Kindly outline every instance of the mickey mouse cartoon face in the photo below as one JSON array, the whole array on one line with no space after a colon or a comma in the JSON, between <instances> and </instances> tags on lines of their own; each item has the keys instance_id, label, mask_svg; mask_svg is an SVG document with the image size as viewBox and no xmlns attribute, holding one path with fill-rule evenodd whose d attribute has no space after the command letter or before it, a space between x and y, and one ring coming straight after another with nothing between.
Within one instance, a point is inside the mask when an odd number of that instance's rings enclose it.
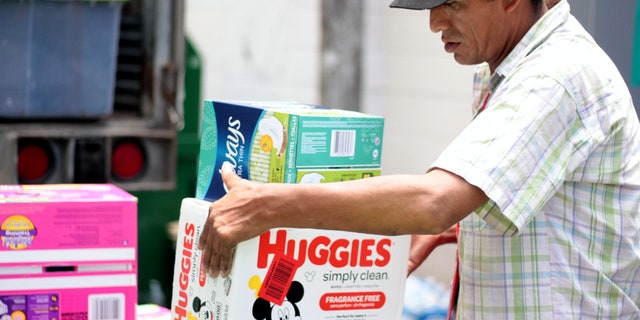
<instances>
[{"instance_id":1,"label":"mickey mouse cartoon face","mask_svg":"<svg viewBox=\"0 0 640 320\"><path fill-rule=\"evenodd\" d=\"M213 320L213 310L209 303L200 299L199 297L195 297L193 301L192 306L194 310L198 315L198 319L207 320Z\"/></svg>"},{"instance_id":2,"label":"mickey mouse cartoon face","mask_svg":"<svg viewBox=\"0 0 640 320\"><path fill-rule=\"evenodd\" d=\"M252 311L254 319L259 320L302 320L297 304L302 298L304 294L304 289L301 283L297 281L293 281L286 296L286 300L280 305L271 304L270 302L261 298L257 298L253 305Z\"/></svg>"}]
</instances>

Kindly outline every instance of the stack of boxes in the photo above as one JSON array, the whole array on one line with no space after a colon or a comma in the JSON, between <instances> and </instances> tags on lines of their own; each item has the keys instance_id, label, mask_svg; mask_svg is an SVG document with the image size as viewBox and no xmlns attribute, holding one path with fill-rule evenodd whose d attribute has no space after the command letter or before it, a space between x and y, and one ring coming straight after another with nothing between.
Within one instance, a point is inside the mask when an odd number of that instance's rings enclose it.
<instances>
[{"instance_id":1,"label":"stack of boxes","mask_svg":"<svg viewBox=\"0 0 640 320\"><path fill-rule=\"evenodd\" d=\"M0 185L0 319L111 319L116 320L135 319L137 299L137 198L110 184L88 185Z\"/></svg>"},{"instance_id":2,"label":"stack of boxes","mask_svg":"<svg viewBox=\"0 0 640 320\"><path fill-rule=\"evenodd\" d=\"M384 122L382 117L291 102L232 102L206 101L203 112L201 146L196 199L183 199L178 232L172 303L173 319L274 319L279 318L298 319L341 319L354 318L377 319L397 319L401 315L410 241L410 236L385 236L336 231L301 229L274 229L238 245L230 275L225 278L210 278L201 268L200 253L197 244L211 202L227 194L219 172L223 163L229 162L240 177L258 182L293 183L321 183L360 179L379 175Z\"/></svg>"}]
</instances>

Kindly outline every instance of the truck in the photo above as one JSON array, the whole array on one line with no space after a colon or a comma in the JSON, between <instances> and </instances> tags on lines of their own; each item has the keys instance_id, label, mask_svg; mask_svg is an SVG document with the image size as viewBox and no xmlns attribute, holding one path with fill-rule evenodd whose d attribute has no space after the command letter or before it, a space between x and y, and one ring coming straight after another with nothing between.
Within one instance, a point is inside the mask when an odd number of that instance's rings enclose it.
<instances>
[{"instance_id":1,"label":"truck","mask_svg":"<svg viewBox=\"0 0 640 320\"><path fill-rule=\"evenodd\" d=\"M199 148L200 60L196 50L184 33L184 0L157 0L93 1L73 0L60 2L44 0L22 1L0 1L0 42L0 64L4 80L0 80L0 184L112 183L138 197L139 248L138 293L139 303L168 304L171 286L174 251L167 229L168 223L178 219L180 199L195 194L196 157ZM90 98L76 98L90 90ZM97 92L106 83L108 92ZM30 30L31 34L18 32Z\"/></svg>"}]
</instances>

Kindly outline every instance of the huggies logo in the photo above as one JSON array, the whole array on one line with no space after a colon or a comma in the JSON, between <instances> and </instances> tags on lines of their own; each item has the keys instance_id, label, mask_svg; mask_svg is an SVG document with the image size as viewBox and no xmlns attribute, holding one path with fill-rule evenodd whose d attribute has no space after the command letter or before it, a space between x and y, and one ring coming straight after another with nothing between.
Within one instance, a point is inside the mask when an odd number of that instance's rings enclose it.
<instances>
[{"instance_id":1,"label":"huggies logo","mask_svg":"<svg viewBox=\"0 0 640 320\"><path fill-rule=\"evenodd\" d=\"M307 260L314 265L324 265L328 264L336 268L349 267L384 267L389 263L391 258L390 247L392 243L390 238L372 239L347 239L343 238L333 239L326 236L319 236L312 239L297 240L293 239L287 239L287 230L280 230L276 231L275 239L271 240L271 231L264 232L259 238L259 249L257 263L257 267L261 269L267 268L269 256L274 256L278 253L283 253L287 256L297 261L299 266L304 264Z\"/></svg>"},{"instance_id":2,"label":"huggies logo","mask_svg":"<svg viewBox=\"0 0 640 320\"><path fill-rule=\"evenodd\" d=\"M177 283L179 288L177 304L174 307L173 311L175 320L182 319L188 319L190 312L188 312L189 302L189 296L188 292L190 280L189 276L191 272L193 251L195 240L195 224L187 223L184 228L183 249L181 254L180 269Z\"/></svg>"},{"instance_id":3,"label":"huggies logo","mask_svg":"<svg viewBox=\"0 0 640 320\"><path fill-rule=\"evenodd\" d=\"M244 154L245 137L240 130L241 126L241 121L234 118L230 116L227 123L228 125L227 129L229 133L227 134L226 147L225 159L231 164L234 170L238 175L242 175L242 168L239 164L243 158ZM228 192L226 186L224 186L226 192ZM221 173L222 169L219 169L220 173Z\"/></svg>"}]
</instances>

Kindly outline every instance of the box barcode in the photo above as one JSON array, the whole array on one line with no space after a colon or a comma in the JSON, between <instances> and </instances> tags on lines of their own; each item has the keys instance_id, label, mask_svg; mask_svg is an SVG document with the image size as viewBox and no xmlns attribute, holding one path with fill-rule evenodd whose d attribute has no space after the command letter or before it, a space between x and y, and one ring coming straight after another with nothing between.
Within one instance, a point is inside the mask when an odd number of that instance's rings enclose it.
<instances>
[{"instance_id":1,"label":"box barcode","mask_svg":"<svg viewBox=\"0 0 640 320\"><path fill-rule=\"evenodd\" d=\"M330 157L345 157L354 156L355 152L355 148L356 130L332 130L331 148Z\"/></svg>"},{"instance_id":2,"label":"box barcode","mask_svg":"<svg viewBox=\"0 0 640 320\"><path fill-rule=\"evenodd\" d=\"M291 259L284 255L280 255L274 259L268 271L264 282L259 293L259 297L276 304L281 305L285 298L288 291L297 268L297 264L295 260Z\"/></svg>"},{"instance_id":3,"label":"box barcode","mask_svg":"<svg viewBox=\"0 0 640 320\"><path fill-rule=\"evenodd\" d=\"M89 295L89 301L88 320L125 320L124 310L125 298L124 294L105 294L103 295Z\"/></svg>"}]
</instances>

